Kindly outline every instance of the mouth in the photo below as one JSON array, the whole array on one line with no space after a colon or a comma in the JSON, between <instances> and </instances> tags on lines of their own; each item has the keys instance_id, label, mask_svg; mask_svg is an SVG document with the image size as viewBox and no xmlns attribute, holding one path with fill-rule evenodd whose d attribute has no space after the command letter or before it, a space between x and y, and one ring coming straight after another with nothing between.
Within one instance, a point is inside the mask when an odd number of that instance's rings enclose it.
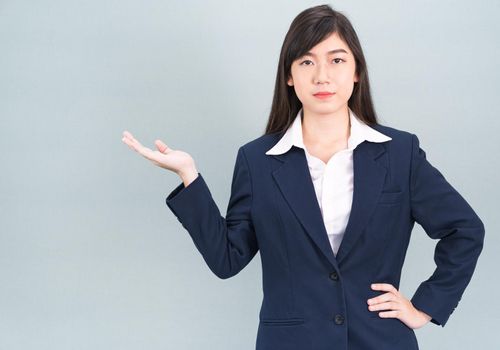
<instances>
[{"instance_id":1,"label":"mouth","mask_svg":"<svg viewBox=\"0 0 500 350\"><path fill-rule=\"evenodd\" d=\"M319 92L315 94L312 96L316 96L315 97L323 99L333 96L336 93L328 92Z\"/></svg>"}]
</instances>

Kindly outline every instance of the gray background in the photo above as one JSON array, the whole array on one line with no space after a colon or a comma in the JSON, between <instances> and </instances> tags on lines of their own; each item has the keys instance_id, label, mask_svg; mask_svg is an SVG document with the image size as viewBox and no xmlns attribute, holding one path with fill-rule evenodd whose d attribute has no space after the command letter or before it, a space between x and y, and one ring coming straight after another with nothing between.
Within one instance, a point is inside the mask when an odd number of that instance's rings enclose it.
<instances>
[{"instance_id":1,"label":"gray background","mask_svg":"<svg viewBox=\"0 0 500 350\"><path fill-rule=\"evenodd\" d=\"M122 143L122 130L128 130L150 148L157 137L172 147L192 154L224 216L229 198L231 177L238 146L263 134L270 107L280 47L292 19L303 9L324 2L304 1L90 1L0 1L0 284L0 349L202 349L254 349L262 291L259 254L238 276L222 281L210 272L189 236L165 204L165 196L181 182L176 174L155 166ZM343 1L330 4L347 15L359 35L368 64L374 101L381 123L418 134L428 158L469 202L487 226L485 245L473 279L445 328L430 323L416 331L421 349L472 349L494 349L499 343L491 325L499 326L498 286L498 235L499 109L498 99L499 23L500 2L493 1L458 1ZM405 263L400 292L409 297L432 272L434 241L416 224Z\"/></svg>"}]
</instances>

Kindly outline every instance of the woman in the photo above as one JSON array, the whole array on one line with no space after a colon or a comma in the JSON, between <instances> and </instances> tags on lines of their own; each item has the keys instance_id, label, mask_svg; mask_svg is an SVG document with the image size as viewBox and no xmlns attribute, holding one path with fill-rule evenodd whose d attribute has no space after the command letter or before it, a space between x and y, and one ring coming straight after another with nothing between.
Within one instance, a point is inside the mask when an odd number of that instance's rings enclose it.
<instances>
[{"instance_id":1,"label":"woman","mask_svg":"<svg viewBox=\"0 0 500 350\"><path fill-rule=\"evenodd\" d=\"M241 146L237 153L226 217L222 217L201 174L189 154L170 148L160 140L156 141L157 152L144 147L128 132L124 132L123 142L157 165L177 173L183 181L166 197L166 203L189 233L208 266L219 278L229 278L241 271L259 250L262 264L264 296L259 316L257 350L304 349L419 349L414 330L429 322L444 326L470 281L483 245L484 224L466 201L427 160L415 134L379 124L372 103L366 64L358 38L348 18L326 5L306 9L293 20L282 46L271 112L264 135ZM431 239L439 239L435 252L436 269L409 300L398 291L401 271L414 222L419 222Z\"/></svg>"}]
</instances>

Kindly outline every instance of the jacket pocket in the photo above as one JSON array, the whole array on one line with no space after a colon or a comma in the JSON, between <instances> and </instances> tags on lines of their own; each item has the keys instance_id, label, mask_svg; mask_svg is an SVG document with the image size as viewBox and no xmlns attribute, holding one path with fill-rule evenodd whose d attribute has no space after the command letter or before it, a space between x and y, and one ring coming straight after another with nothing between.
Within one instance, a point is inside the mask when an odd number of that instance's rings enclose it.
<instances>
[{"instance_id":1,"label":"jacket pocket","mask_svg":"<svg viewBox=\"0 0 500 350\"><path fill-rule=\"evenodd\" d=\"M381 192L378 203L383 204L397 204L401 202L403 197L403 191L393 191L389 192Z\"/></svg>"},{"instance_id":2,"label":"jacket pocket","mask_svg":"<svg viewBox=\"0 0 500 350\"><path fill-rule=\"evenodd\" d=\"M304 318L296 318L276 319L271 319L267 318L265 319L261 319L260 322L262 325L271 326L286 326L299 325L304 323Z\"/></svg>"}]
</instances>

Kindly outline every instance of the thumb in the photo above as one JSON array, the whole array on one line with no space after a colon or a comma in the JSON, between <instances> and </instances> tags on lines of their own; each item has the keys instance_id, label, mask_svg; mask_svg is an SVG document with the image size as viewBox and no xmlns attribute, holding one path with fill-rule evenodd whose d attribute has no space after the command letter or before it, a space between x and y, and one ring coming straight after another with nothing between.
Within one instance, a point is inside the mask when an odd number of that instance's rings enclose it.
<instances>
[{"instance_id":1,"label":"thumb","mask_svg":"<svg viewBox=\"0 0 500 350\"><path fill-rule=\"evenodd\" d=\"M161 153L166 153L166 152L171 150L167 145L160 140L156 140L155 143L156 146Z\"/></svg>"}]
</instances>

